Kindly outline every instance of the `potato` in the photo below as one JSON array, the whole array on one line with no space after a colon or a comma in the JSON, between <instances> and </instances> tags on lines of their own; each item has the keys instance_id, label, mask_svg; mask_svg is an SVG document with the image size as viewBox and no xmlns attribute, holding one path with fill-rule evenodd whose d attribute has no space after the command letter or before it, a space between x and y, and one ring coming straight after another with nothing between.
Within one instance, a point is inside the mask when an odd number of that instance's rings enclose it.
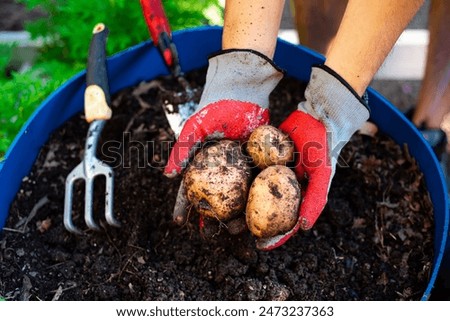
<instances>
[{"instance_id":1,"label":"potato","mask_svg":"<svg viewBox=\"0 0 450 321\"><path fill-rule=\"evenodd\" d=\"M250 188L246 211L246 222L251 233L258 238L265 238L275 236L286 232L293 228L298 219L298 211L301 199L301 191L300 186L293 171L287 167L279 165L273 165L263 170L254 180Z\"/></svg>"},{"instance_id":2,"label":"potato","mask_svg":"<svg viewBox=\"0 0 450 321\"><path fill-rule=\"evenodd\" d=\"M246 157L242 152L239 143L228 140L222 140L216 144L206 147L195 156L192 162L188 167L184 176L184 184L187 199L194 207L199 214L225 221L233 218L244 212L250 183L251 170Z\"/></svg>"},{"instance_id":3,"label":"potato","mask_svg":"<svg viewBox=\"0 0 450 321\"><path fill-rule=\"evenodd\" d=\"M253 131L248 140L246 149L248 153L252 158L255 165L262 169L272 165L286 165L286 163L293 160L293 155L294 149L292 141L290 141L289 136L271 125L263 125Z\"/></svg>"}]
</instances>

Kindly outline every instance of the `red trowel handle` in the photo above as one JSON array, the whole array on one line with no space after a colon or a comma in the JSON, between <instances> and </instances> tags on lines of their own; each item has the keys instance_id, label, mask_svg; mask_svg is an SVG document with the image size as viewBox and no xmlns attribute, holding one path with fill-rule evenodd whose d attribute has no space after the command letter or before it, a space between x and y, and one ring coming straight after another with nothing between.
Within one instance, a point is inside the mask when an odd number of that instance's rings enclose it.
<instances>
[{"instance_id":1,"label":"red trowel handle","mask_svg":"<svg viewBox=\"0 0 450 321\"><path fill-rule=\"evenodd\" d=\"M171 38L171 32L169 24L160 0L140 0L146 22L151 36L156 45L158 44L160 34L164 32Z\"/></svg>"},{"instance_id":2,"label":"red trowel handle","mask_svg":"<svg viewBox=\"0 0 450 321\"><path fill-rule=\"evenodd\" d=\"M149 32L154 43L159 49L163 58L165 63L171 71L177 78L181 74L178 58L178 54L174 44L173 43L171 37L171 32L169 24L162 5L161 0L140 0L140 1L144 16Z\"/></svg>"}]
</instances>

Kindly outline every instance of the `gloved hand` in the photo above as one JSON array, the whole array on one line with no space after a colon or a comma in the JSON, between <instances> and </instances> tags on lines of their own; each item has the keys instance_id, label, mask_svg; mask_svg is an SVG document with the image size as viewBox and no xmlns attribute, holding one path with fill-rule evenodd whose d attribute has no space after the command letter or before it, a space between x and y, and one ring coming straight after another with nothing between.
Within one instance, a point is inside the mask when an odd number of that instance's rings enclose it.
<instances>
[{"instance_id":1,"label":"gloved hand","mask_svg":"<svg viewBox=\"0 0 450 321\"><path fill-rule=\"evenodd\" d=\"M299 211L299 219L293 229L284 234L257 241L257 248L265 250L271 250L282 245L300 229L307 230L313 226L320 215L327 202L328 193L341 149L370 116L369 108L363 100L340 76L327 66L313 67L310 81L305 92L306 101L300 103L297 110L290 114L286 120L280 125L280 129L290 136L298 153L295 168L296 175L301 180L306 173L308 182Z\"/></svg>"},{"instance_id":2,"label":"gloved hand","mask_svg":"<svg viewBox=\"0 0 450 321\"><path fill-rule=\"evenodd\" d=\"M233 140L246 140L254 129L269 122L268 106L269 102L268 96L284 75L272 62L269 58L257 52L249 50L225 50L210 58L205 87L197 110L186 122L170 155L164 174L169 177L173 177L181 173L197 146L206 140L227 138Z\"/></svg>"},{"instance_id":3,"label":"gloved hand","mask_svg":"<svg viewBox=\"0 0 450 321\"><path fill-rule=\"evenodd\" d=\"M186 122L171 153L163 174L169 177L177 176L187 164L190 157L201 143L209 139L227 139L245 141L254 129L269 122L269 95L284 75L273 63L270 59L259 53L251 50L232 50L222 51L209 59L209 63L204 90L197 110ZM173 215L174 221L180 224L186 221L188 202L185 197L185 192L181 183Z\"/></svg>"}]
</instances>

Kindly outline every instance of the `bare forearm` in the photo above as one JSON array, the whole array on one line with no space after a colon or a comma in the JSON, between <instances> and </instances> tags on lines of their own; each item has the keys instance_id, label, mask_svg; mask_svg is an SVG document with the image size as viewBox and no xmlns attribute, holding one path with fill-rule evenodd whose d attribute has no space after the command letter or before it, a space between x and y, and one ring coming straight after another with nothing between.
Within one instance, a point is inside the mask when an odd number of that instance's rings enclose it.
<instances>
[{"instance_id":1,"label":"bare forearm","mask_svg":"<svg viewBox=\"0 0 450 321\"><path fill-rule=\"evenodd\" d=\"M227 0L225 7L224 30L222 44L222 49L252 49L260 52L273 59L279 27L285 0Z\"/></svg>"},{"instance_id":2,"label":"bare forearm","mask_svg":"<svg viewBox=\"0 0 450 321\"><path fill-rule=\"evenodd\" d=\"M361 96L402 32L423 3L423 0L380 0L374 1L350 0L333 44L327 54L326 64L344 78L355 90Z\"/></svg>"}]
</instances>

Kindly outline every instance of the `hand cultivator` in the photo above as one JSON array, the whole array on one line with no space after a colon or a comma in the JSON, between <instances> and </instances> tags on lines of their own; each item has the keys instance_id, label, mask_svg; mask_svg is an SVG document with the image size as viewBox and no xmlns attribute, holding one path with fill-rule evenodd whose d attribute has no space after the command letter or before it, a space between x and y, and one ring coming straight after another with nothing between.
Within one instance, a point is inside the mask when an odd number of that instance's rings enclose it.
<instances>
[{"instance_id":1,"label":"hand cultivator","mask_svg":"<svg viewBox=\"0 0 450 321\"><path fill-rule=\"evenodd\" d=\"M98 230L99 228L94 219L93 210L94 181L95 177L102 175L106 177L105 205L105 217L108 224L115 226L120 226L119 222L114 218L113 210L114 174L111 168L99 160L96 156L97 144L103 128L107 120L111 118L110 99L108 80L106 66L106 40L109 30L102 24L98 24L94 27L92 40L90 45L86 79L87 83L87 87L85 93L85 111L86 119L90 124L85 145L85 152L83 161L71 171L66 180L64 215L64 224L67 230L71 232L80 234L82 232L73 224L72 215L72 208L74 183L78 180L85 180L85 201L84 216L86 224L90 229Z\"/></svg>"}]
</instances>

